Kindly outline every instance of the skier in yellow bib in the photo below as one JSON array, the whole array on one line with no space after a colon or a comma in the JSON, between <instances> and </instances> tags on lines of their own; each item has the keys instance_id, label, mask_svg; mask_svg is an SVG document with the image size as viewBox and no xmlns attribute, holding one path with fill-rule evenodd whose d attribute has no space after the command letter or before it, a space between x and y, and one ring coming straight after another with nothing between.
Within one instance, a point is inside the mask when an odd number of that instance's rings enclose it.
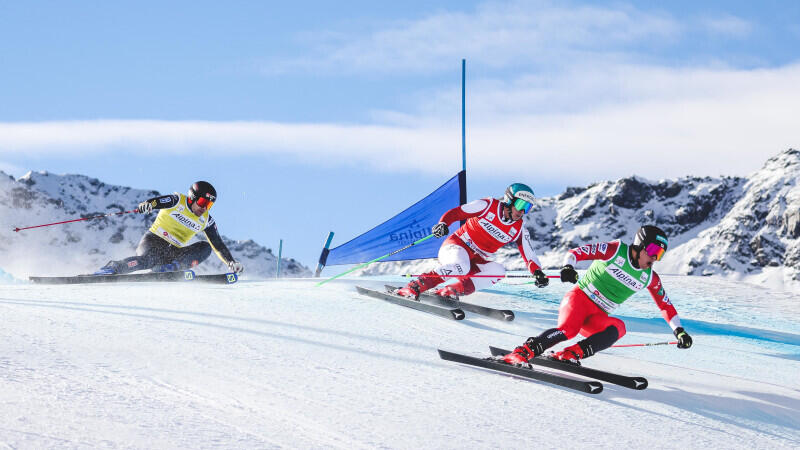
<instances>
[{"instance_id":1,"label":"skier in yellow bib","mask_svg":"<svg viewBox=\"0 0 800 450\"><path fill-rule=\"evenodd\" d=\"M217 198L216 189L207 181L198 181L191 186L186 196L178 193L151 198L139 204L136 211L143 214L158 210L158 215L148 231L139 242L135 256L117 261L111 261L95 273L99 275L122 274L140 270L152 269L153 272L162 272L184 270L195 266L207 259L213 250L232 272L241 273L244 265L234 259L231 253L222 240L214 220L208 213ZM208 240L188 244L198 232L203 232Z\"/></svg>"}]
</instances>

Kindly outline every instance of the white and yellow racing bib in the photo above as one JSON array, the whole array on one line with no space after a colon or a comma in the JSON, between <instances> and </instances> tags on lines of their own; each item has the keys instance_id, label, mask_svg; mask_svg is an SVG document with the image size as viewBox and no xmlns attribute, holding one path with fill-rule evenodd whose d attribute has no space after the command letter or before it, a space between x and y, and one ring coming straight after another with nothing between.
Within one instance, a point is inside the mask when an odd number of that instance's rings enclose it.
<instances>
[{"instance_id":1,"label":"white and yellow racing bib","mask_svg":"<svg viewBox=\"0 0 800 450\"><path fill-rule=\"evenodd\" d=\"M187 199L185 195L179 193L180 199L175 207L160 210L156 219L148 231L153 233L172 244L178 247L184 247L198 233L204 230L208 226L209 220L208 209L199 217L193 213L187 203Z\"/></svg>"}]
</instances>

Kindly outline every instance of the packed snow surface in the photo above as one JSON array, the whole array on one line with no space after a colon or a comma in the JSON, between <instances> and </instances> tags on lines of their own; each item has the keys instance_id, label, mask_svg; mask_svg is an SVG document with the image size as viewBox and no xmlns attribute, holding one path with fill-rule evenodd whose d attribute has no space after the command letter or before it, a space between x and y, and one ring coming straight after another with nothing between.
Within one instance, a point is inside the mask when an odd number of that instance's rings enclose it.
<instances>
[{"instance_id":1,"label":"packed snow surface","mask_svg":"<svg viewBox=\"0 0 800 450\"><path fill-rule=\"evenodd\" d=\"M799 448L800 439L800 296L707 277L665 276L664 283L695 343L688 351L671 346L613 348L585 361L586 366L643 376L649 379L650 387L640 392L605 383L602 394L592 395L440 360L436 348L487 356L489 345L511 348L556 323L558 303L569 286L556 282L546 289L503 282L469 297L469 301L516 311L515 322L503 322L470 314L458 323L356 294L355 284L380 289L385 282L402 283L400 278L345 279L315 287L316 280L244 281L232 286L202 285L193 283L44 286L21 283L0 284L0 447L17 448L537 448ZM658 342L674 338L650 297L640 292L618 310L629 330L619 344Z\"/></svg>"}]
</instances>

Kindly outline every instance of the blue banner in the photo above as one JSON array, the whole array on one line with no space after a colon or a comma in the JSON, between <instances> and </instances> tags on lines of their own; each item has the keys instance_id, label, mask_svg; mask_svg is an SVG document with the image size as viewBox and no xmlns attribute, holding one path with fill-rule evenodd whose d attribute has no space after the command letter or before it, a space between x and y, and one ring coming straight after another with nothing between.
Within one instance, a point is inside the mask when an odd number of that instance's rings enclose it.
<instances>
[{"instance_id":1,"label":"blue banner","mask_svg":"<svg viewBox=\"0 0 800 450\"><path fill-rule=\"evenodd\" d=\"M432 193L394 217L348 242L323 253L319 264L326 265L349 264L363 263L395 251L431 234L431 227L436 224L444 213L466 202L466 172L462 171ZM430 258L436 257L443 239L429 239L381 261L397 261Z\"/></svg>"}]
</instances>

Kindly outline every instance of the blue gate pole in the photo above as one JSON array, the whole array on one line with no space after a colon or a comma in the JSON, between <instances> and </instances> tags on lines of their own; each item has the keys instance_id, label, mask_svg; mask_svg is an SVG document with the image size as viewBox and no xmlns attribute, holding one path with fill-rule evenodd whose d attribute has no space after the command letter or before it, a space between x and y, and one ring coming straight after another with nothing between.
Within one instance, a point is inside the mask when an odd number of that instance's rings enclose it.
<instances>
[{"instance_id":1,"label":"blue gate pole","mask_svg":"<svg viewBox=\"0 0 800 450\"><path fill-rule=\"evenodd\" d=\"M325 265L329 251L329 248L332 241L334 235L334 231L330 231L325 244L322 251L315 273L315 277L320 277L321 271Z\"/></svg>"},{"instance_id":2,"label":"blue gate pole","mask_svg":"<svg viewBox=\"0 0 800 450\"><path fill-rule=\"evenodd\" d=\"M277 265L276 278L280 278L281 265L282 245L282 240L281 238L279 245L279 252L277 261Z\"/></svg>"},{"instance_id":3,"label":"blue gate pole","mask_svg":"<svg viewBox=\"0 0 800 450\"><path fill-rule=\"evenodd\" d=\"M465 135L465 59L462 59L462 170L466 170L466 158Z\"/></svg>"}]
</instances>

